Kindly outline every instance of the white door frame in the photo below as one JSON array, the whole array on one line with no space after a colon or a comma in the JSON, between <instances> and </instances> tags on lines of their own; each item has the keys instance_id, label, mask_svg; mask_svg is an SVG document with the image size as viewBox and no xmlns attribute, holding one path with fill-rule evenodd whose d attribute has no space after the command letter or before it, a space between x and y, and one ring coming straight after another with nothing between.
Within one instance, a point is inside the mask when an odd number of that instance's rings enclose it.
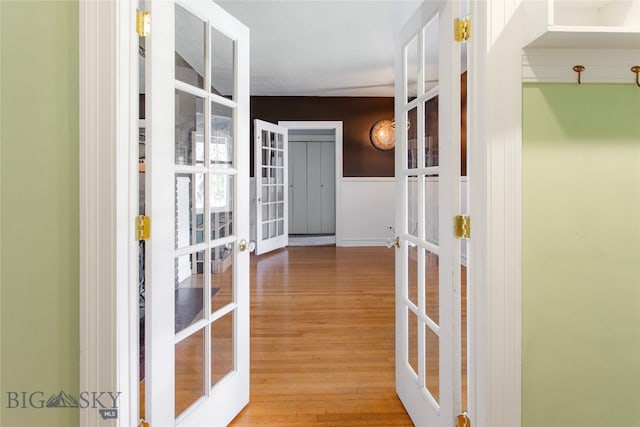
<instances>
[{"instance_id":1,"label":"white door frame","mask_svg":"<svg viewBox=\"0 0 640 427\"><path fill-rule=\"evenodd\" d=\"M487 0L470 2L472 22L472 34L469 40L467 117L468 135L468 170L469 212L472 224L471 238L468 243L470 274L468 278L468 342L469 413L474 426L493 427L519 427L521 423L521 224L521 175L522 117L521 102L522 24L525 20L523 9L518 3Z\"/></svg>"},{"instance_id":2,"label":"white door frame","mask_svg":"<svg viewBox=\"0 0 640 427\"><path fill-rule=\"evenodd\" d=\"M79 288L80 320L80 391L119 391L118 418L114 425L129 426L138 425L138 328L138 247L135 237L134 221L138 208L137 141L138 137L138 37L135 31L135 14L137 1L105 1L81 0L79 4L79 102L80 279ZM106 425L97 410L80 410L80 426Z\"/></svg>"},{"instance_id":3,"label":"white door frame","mask_svg":"<svg viewBox=\"0 0 640 427\"><path fill-rule=\"evenodd\" d=\"M335 132L335 228L336 246L344 246L343 237L344 236L342 215L340 215L342 207L342 193L343 165L343 121L279 121L277 125L293 130L334 130Z\"/></svg>"},{"instance_id":4,"label":"white door frame","mask_svg":"<svg viewBox=\"0 0 640 427\"><path fill-rule=\"evenodd\" d=\"M137 286L137 255L133 219L137 213L137 153L133 141L137 141L138 52L134 18L137 1L102 1L80 0L79 5L79 94L80 240L80 390L120 391L118 426L137 425L138 406L137 339ZM469 410L474 426L517 427L521 424L521 308L520 304L521 264L521 52L520 38L509 35L519 30L513 16L519 13L504 2L472 1L471 5L473 18L470 60L468 114L469 143L469 213L473 218L473 236L469 243L474 275L469 277L470 323L468 347L471 360L469 368ZM96 410L80 410L80 426L105 425ZM343 235L340 217L340 184L336 184L336 237ZM340 126L340 150L336 140L336 176L342 177L342 130Z\"/></svg>"}]
</instances>

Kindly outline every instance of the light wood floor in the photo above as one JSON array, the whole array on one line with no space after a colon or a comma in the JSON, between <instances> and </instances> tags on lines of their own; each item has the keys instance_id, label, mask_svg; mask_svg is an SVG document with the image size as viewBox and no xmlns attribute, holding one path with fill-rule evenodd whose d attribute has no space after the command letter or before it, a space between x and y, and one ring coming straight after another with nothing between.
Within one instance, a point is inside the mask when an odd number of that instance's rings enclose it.
<instances>
[{"instance_id":1,"label":"light wood floor","mask_svg":"<svg viewBox=\"0 0 640 427\"><path fill-rule=\"evenodd\" d=\"M328 247L291 247L251 259L251 401L230 426L411 426L411 422L394 391L394 251L384 248L340 248ZM177 387L176 412L180 412L201 395L202 385L195 380L189 387L194 362L188 354L202 354L201 349L194 352L187 349L177 354L177 364L185 364L185 383ZM427 265L427 310L437 314L437 259ZM466 408L466 327L466 270L462 270L463 352L462 356L463 404ZM432 392L437 390L437 352L427 354L427 383ZM141 403L144 402L144 382L141 386ZM410 295L416 292L410 284ZM412 264L410 271L418 266Z\"/></svg>"},{"instance_id":2,"label":"light wood floor","mask_svg":"<svg viewBox=\"0 0 640 427\"><path fill-rule=\"evenodd\" d=\"M412 425L394 390L394 251L382 248L291 247L274 253L252 258L251 329L251 402L235 419L231 426L407 426Z\"/></svg>"}]
</instances>

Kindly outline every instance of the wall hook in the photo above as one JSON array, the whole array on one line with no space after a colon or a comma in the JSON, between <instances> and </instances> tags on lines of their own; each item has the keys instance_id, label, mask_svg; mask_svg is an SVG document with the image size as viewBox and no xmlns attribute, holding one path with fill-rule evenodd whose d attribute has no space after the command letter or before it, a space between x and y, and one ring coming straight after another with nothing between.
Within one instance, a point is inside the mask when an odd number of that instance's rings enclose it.
<instances>
[{"instance_id":1,"label":"wall hook","mask_svg":"<svg viewBox=\"0 0 640 427\"><path fill-rule=\"evenodd\" d=\"M580 86L581 83L581 74L585 69L586 68L582 65L576 65L571 69L576 72L578 73L578 79L577 81Z\"/></svg>"},{"instance_id":2,"label":"wall hook","mask_svg":"<svg viewBox=\"0 0 640 427\"><path fill-rule=\"evenodd\" d=\"M637 86L640 87L640 80L639 82L640 76L640 66L637 65L630 68L632 69L630 69L634 74L635 72L635 81Z\"/></svg>"}]
</instances>

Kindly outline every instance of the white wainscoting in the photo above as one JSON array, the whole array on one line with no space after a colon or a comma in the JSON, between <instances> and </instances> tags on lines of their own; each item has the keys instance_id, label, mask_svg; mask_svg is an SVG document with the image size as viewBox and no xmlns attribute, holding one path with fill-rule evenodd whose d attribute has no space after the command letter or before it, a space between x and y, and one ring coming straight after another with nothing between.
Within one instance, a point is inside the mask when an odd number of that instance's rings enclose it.
<instances>
[{"instance_id":1,"label":"white wainscoting","mask_svg":"<svg viewBox=\"0 0 640 427\"><path fill-rule=\"evenodd\" d=\"M337 214L341 217L342 231L337 237L337 246L384 246L387 239L392 238L393 234L388 227L395 227L395 178L342 178L339 182L340 189L337 193L337 197L341 197L340 210Z\"/></svg>"},{"instance_id":2,"label":"white wainscoting","mask_svg":"<svg viewBox=\"0 0 640 427\"><path fill-rule=\"evenodd\" d=\"M389 238L395 237L388 226L395 227L394 209L395 199L395 179L391 177L387 178L377 178L373 177L353 178L339 178L336 196L341 198L340 203L337 203L336 222L341 224L340 230L336 230L336 246L384 246ZM251 187L250 238L255 241L255 178L251 178ZM467 213L467 177L461 177L461 202L462 214ZM438 212L438 191L428 191L426 196L433 196L426 203L432 207L431 211ZM465 266L467 262L467 242L462 240L462 262Z\"/></svg>"}]
</instances>

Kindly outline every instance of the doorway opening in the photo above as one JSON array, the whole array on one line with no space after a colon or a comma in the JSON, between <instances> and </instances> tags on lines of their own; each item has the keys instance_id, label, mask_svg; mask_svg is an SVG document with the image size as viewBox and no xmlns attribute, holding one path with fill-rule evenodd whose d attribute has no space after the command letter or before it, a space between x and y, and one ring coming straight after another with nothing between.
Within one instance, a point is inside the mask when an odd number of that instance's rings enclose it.
<instances>
[{"instance_id":1,"label":"doorway opening","mask_svg":"<svg viewBox=\"0 0 640 427\"><path fill-rule=\"evenodd\" d=\"M289 202L288 206L289 228L289 246L335 245L339 241L340 225L339 209L340 179L342 175L342 122L308 121L280 121L279 125L289 129L289 163L288 168L289 184Z\"/></svg>"},{"instance_id":2,"label":"doorway opening","mask_svg":"<svg viewBox=\"0 0 640 427\"><path fill-rule=\"evenodd\" d=\"M289 245L299 245L335 244L335 129L294 129L289 131L289 228Z\"/></svg>"}]
</instances>

